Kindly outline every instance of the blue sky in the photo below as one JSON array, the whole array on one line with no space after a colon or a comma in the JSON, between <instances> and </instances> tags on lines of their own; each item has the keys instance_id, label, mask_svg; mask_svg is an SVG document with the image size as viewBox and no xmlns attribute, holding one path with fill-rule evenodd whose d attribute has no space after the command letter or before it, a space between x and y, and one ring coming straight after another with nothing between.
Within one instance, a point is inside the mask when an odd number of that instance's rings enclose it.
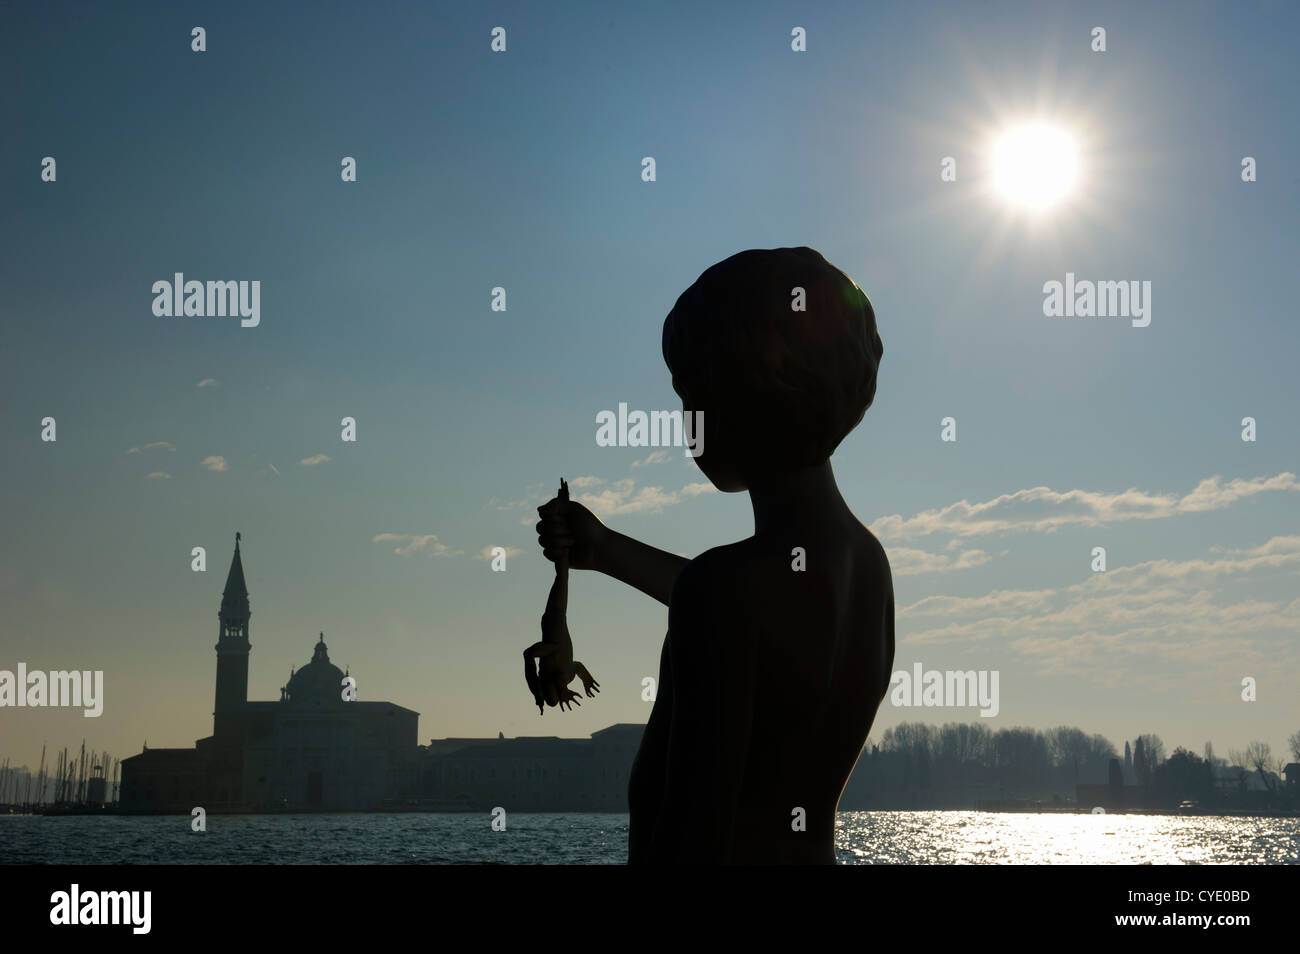
<instances>
[{"instance_id":1,"label":"blue sky","mask_svg":"<svg viewBox=\"0 0 1300 954\"><path fill-rule=\"evenodd\" d=\"M217 608L235 531L241 530L253 611L250 697L271 700L323 630L334 661L356 674L361 698L391 700L421 712L420 736L585 733L648 715L640 679L655 672L666 610L604 577L573 579L569 628L604 692L576 713L537 716L523 683L518 652L535 639L551 571L536 549L532 514L564 477L613 527L687 556L751 532L745 498L705 492L689 459L594 444L598 410L677 407L659 350L663 315L703 269L743 248L812 245L871 295L885 348L875 405L833 459L846 498L891 553L899 613L897 667L1000 670L1001 725L1076 725L1121 743L1141 732L1222 753L1259 737L1279 753L1300 724L1300 512L1293 268L1297 255L1296 9L1290 4L816 4L660 4L650 8L564 5L10 5L0 16L0 171L7 186L0 208L0 426L3 430L0 667L104 669L107 700L100 720L51 709L0 713L0 752L35 764L43 740L133 754L141 745L187 745L210 732ZM1042 116L1076 131L1086 175L1073 200L1039 220L1015 215L981 189L982 151L994 130ZM154 317L151 284L178 271L198 280L260 280L262 323ZM1152 323L1044 317L1042 285L1070 271L1084 279L1152 281ZM884 706L873 735L904 719L973 720L974 710L895 710ZM476 557L492 545L518 548L501 574ZM191 547L207 547L208 572L190 572ZM507 28L507 53L489 51L491 27ZM1107 573L1089 571L1093 546L1108 548ZM1258 702L1239 701L1243 676L1259 680ZM358 182L340 182L341 157L357 158ZM940 418L957 418L958 441L939 441ZM341 417L357 418L357 443L340 441ZM1241 182L1241 157L1257 158L1258 182ZM942 157L957 158L957 182L939 181ZM792 27L807 29L807 53L790 51ZM1242 417L1257 418L1258 441L1240 440ZM194 25L207 28L207 52L190 51ZM43 156L56 157L57 182L40 181ZM641 157L656 158L657 182L641 181ZM39 440L44 416L57 419L57 442ZM489 309L493 286L507 289L507 311ZM1107 28L1107 52L1089 49L1096 25Z\"/></svg>"}]
</instances>

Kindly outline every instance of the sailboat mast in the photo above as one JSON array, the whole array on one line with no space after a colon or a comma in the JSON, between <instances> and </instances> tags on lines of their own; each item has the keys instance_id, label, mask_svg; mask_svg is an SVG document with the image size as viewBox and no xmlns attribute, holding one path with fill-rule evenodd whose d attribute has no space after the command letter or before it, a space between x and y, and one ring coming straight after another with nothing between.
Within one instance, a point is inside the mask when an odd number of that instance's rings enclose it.
<instances>
[{"instance_id":1,"label":"sailboat mast","mask_svg":"<svg viewBox=\"0 0 1300 954\"><path fill-rule=\"evenodd\" d=\"M45 787L45 771L46 747L47 743L43 743L42 753L38 778L38 783L37 800L39 804L44 805Z\"/></svg>"}]
</instances>

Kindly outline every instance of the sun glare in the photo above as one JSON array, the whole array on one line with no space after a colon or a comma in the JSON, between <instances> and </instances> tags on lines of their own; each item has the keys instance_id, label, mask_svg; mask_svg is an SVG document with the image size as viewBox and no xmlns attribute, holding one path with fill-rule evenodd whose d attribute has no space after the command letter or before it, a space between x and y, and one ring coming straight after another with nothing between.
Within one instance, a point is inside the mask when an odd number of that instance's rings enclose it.
<instances>
[{"instance_id":1,"label":"sun glare","mask_svg":"<svg viewBox=\"0 0 1300 954\"><path fill-rule=\"evenodd\" d=\"M1066 130L1049 124L1035 123L1017 126L1006 130L994 140L991 152L991 171L994 191L1006 200L1029 211L1038 212L1048 209L1069 196L1076 186L1080 174L1078 149L1074 139Z\"/></svg>"}]
</instances>

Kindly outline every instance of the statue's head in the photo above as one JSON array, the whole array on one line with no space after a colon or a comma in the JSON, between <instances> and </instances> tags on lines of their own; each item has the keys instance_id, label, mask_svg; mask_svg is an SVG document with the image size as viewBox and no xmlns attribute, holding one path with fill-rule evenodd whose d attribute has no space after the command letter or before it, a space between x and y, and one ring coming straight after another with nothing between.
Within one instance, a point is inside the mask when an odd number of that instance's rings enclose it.
<instances>
[{"instance_id":1,"label":"statue's head","mask_svg":"<svg viewBox=\"0 0 1300 954\"><path fill-rule=\"evenodd\" d=\"M743 251L709 268L678 298L663 327L663 354L686 412L703 411L703 453L695 459L702 470L721 491L739 491L766 475L814 466L824 462L861 419L875 396L877 368L883 351L871 303L857 284L813 249L803 247Z\"/></svg>"}]
</instances>

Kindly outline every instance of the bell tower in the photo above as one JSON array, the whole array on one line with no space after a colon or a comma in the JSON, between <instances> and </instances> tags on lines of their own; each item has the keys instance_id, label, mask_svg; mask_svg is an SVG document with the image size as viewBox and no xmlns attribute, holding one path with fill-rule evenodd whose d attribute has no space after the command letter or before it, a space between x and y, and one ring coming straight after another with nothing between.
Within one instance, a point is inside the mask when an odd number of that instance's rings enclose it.
<instances>
[{"instance_id":1,"label":"bell tower","mask_svg":"<svg viewBox=\"0 0 1300 954\"><path fill-rule=\"evenodd\" d=\"M219 613L219 637L216 645L217 667L214 719L214 735L220 738L227 735L230 728L237 726L237 721L227 719L234 708L247 701L249 643L249 621L251 615L240 550L240 535L237 531L234 553L226 582Z\"/></svg>"}]
</instances>

